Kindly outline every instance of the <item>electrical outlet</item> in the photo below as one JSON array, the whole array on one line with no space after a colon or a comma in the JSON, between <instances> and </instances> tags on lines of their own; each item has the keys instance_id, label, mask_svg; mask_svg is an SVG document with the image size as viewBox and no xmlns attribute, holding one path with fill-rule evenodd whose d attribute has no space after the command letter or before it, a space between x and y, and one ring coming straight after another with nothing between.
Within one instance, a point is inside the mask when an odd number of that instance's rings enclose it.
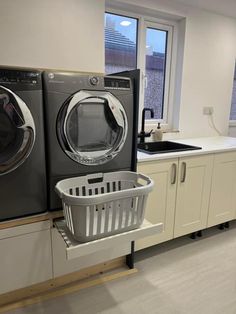
<instances>
[{"instance_id":1,"label":"electrical outlet","mask_svg":"<svg viewBox=\"0 0 236 314\"><path fill-rule=\"evenodd\" d=\"M213 107L203 107L203 114L206 115L212 115L214 112Z\"/></svg>"}]
</instances>

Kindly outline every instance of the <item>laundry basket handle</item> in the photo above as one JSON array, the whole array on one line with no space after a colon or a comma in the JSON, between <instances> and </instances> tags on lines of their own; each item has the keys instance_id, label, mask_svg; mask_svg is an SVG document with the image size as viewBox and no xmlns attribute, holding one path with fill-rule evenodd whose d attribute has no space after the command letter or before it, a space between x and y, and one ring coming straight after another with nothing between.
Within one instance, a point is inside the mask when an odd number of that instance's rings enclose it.
<instances>
[{"instance_id":1,"label":"laundry basket handle","mask_svg":"<svg viewBox=\"0 0 236 314\"><path fill-rule=\"evenodd\" d=\"M102 173L96 173L94 174L90 174L86 176L86 177L88 184L98 183L99 182L103 182L104 176L104 174Z\"/></svg>"},{"instance_id":2,"label":"laundry basket handle","mask_svg":"<svg viewBox=\"0 0 236 314\"><path fill-rule=\"evenodd\" d=\"M143 173L138 173L139 180L140 179L141 179L147 183L145 184L151 183L152 180L148 177L142 174Z\"/></svg>"}]
</instances>

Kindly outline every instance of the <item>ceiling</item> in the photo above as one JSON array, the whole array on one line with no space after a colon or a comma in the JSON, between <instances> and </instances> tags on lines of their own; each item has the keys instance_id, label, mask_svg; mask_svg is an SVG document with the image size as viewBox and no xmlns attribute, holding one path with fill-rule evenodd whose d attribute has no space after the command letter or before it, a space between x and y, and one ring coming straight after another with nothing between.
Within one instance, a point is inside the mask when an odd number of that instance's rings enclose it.
<instances>
[{"instance_id":1,"label":"ceiling","mask_svg":"<svg viewBox=\"0 0 236 314\"><path fill-rule=\"evenodd\" d=\"M217 13L236 18L236 0L171 0L173 1L192 6L204 9Z\"/></svg>"}]
</instances>

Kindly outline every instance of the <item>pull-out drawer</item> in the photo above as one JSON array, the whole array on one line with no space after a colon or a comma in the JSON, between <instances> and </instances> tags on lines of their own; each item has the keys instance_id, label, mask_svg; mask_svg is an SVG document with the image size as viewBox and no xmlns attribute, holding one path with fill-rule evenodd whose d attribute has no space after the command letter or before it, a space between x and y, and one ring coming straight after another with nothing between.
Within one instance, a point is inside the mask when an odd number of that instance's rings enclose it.
<instances>
[{"instance_id":1,"label":"pull-out drawer","mask_svg":"<svg viewBox=\"0 0 236 314\"><path fill-rule=\"evenodd\" d=\"M54 226L55 226L62 237L65 243L66 257L69 260L80 257L88 255L100 251L105 250L130 242L146 237L154 235L163 232L163 224L161 223L156 224L152 224L145 219L143 223L140 228L129 231L100 239L89 242L83 243L75 241L71 235L70 231L68 229L64 220L59 220L54 222Z\"/></svg>"}]
</instances>

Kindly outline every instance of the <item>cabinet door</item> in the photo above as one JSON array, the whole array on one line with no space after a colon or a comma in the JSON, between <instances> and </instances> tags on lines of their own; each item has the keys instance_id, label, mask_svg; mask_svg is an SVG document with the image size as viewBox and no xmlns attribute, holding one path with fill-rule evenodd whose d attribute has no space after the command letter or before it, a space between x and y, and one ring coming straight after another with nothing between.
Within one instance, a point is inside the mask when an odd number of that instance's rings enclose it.
<instances>
[{"instance_id":1,"label":"cabinet door","mask_svg":"<svg viewBox=\"0 0 236 314\"><path fill-rule=\"evenodd\" d=\"M230 152L228 153L224 153L216 154L214 160L213 176L211 193L209 210L208 223L208 227L215 225L231 220L236 218L235 216L236 206L236 152Z\"/></svg>"},{"instance_id":2,"label":"cabinet door","mask_svg":"<svg viewBox=\"0 0 236 314\"><path fill-rule=\"evenodd\" d=\"M174 237L176 237L206 228L207 224L207 220L209 203L209 199L211 183L213 160L213 155L208 155L206 156L191 157L185 158L180 158L179 163L179 168L177 192Z\"/></svg>"},{"instance_id":3,"label":"cabinet door","mask_svg":"<svg viewBox=\"0 0 236 314\"><path fill-rule=\"evenodd\" d=\"M145 218L149 221L154 224L159 223L163 223L164 230L162 233L136 241L136 250L137 250L154 245L171 239L173 238L174 220L175 204L176 192L178 169L178 159L172 159L165 161L146 162L138 165L138 172L146 174L154 180L154 188L148 197L145 214Z\"/></svg>"},{"instance_id":4,"label":"cabinet door","mask_svg":"<svg viewBox=\"0 0 236 314\"><path fill-rule=\"evenodd\" d=\"M1 230L0 231L0 247L1 257L0 280L1 281L0 288L0 294L19 289L52 279L52 255L51 248L50 225L49 221L40 222Z\"/></svg>"}]
</instances>

